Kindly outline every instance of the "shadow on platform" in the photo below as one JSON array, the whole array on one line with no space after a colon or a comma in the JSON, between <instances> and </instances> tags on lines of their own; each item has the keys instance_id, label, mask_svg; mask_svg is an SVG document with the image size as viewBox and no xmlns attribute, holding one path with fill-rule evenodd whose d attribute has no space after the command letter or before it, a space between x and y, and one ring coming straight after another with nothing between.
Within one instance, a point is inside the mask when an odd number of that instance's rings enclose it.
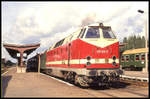
<instances>
[{"instance_id":1,"label":"shadow on platform","mask_svg":"<svg viewBox=\"0 0 150 99\"><path fill-rule=\"evenodd\" d=\"M121 88L125 88L130 85L130 83L122 82L113 82L115 83L111 83L111 85L107 86L91 86L90 88L94 90L105 90L113 88L117 89Z\"/></svg>"},{"instance_id":2,"label":"shadow on platform","mask_svg":"<svg viewBox=\"0 0 150 99\"><path fill-rule=\"evenodd\" d=\"M8 76L2 76L2 96L0 97L4 97L5 96L7 87L9 82L12 78L12 76L10 75L6 75Z\"/></svg>"},{"instance_id":3,"label":"shadow on platform","mask_svg":"<svg viewBox=\"0 0 150 99\"><path fill-rule=\"evenodd\" d=\"M36 69L26 69L27 74L29 72L38 72L38 70Z\"/></svg>"}]
</instances>

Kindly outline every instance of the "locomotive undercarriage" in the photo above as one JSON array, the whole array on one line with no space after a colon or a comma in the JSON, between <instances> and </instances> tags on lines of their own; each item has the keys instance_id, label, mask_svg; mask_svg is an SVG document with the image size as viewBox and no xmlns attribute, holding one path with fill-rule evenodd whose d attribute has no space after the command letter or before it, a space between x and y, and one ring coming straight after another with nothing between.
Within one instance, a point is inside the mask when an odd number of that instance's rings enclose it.
<instances>
[{"instance_id":1,"label":"locomotive undercarriage","mask_svg":"<svg viewBox=\"0 0 150 99\"><path fill-rule=\"evenodd\" d=\"M99 76L87 76L83 75L85 76L81 75L78 75L76 79L74 80L78 80L76 82L80 84L78 85L84 86L82 87L95 86L106 86L104 85L108 86L113 82L119 81L119 75L115 74L116 73L111 73L108 75L104 73Z\"/></svg>"},{"instance_id":2,"label":"locomotive undercarriage","mask_svg":"<svg viewBox=\"0 0 150 99\"><path fill-rule=\"evenodd\" d=\"M107 86L111 84L113 82L119 81L119 75L120 75L123 73L119 70L102 70L104 71L100 70L91 70L86 71L87 73L87 75L78 74L78 72L72 71L60 70L56 70L58 71L51 69L46 69L46 74L48 74L54 76L60 77L69 82L72 82L83 87L96 86L102 86L107 85ZM94 73L92 72L94 71Z\"/></svg>"}]
</instances>

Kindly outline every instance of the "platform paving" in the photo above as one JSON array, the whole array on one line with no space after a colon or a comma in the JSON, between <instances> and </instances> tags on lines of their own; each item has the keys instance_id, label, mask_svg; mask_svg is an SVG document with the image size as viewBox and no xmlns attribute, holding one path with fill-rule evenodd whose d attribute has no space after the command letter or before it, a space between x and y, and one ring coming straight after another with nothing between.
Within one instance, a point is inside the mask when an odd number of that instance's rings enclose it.
<instances>
[{"instance_id":1,"label":"platform paving","mask_svg":"<svg viewBox=\"0 0 150 99\"><path fill-rule=\"evenodd\" d=\"M124 71L124 74L123 75L134 77L149 78L149 73L144 72L140 71Z\"/></svg>"},{"instance_id":2,"label":"platform paving","mask_svg":"<svg viewBox=\"0 0 150 99\"><path fill-rule=\"evenodd\" d=\"M83 91L80 91L80 88L72 86L69 86L65 84L60 82L53 79L47 78L49 77L36 73L38 72L32 73L34 72L26 73L16 73L16 69L9 71L8 73L2 76L2 96L5 97L78 97L94 97ZM73 87L75 88L72 88Z\"/></svg>"},{"instance_id":3,"label":"platform paving","mask_svg":"<svg viewBox=\"0 0 150 99\"><path fill-rule=\"evenodd\" d=\"M146 88L140 87L137 86L137 88L134 86L127 84L122 83L121 86L117 85L116 85L109 89L106 89L104 90L98 87L97 87L93 89L85 89L72 85L74 86L70 86L57 80L53 79L50 77L45 75L41 75L41 73L33 72L21 73L17 73L17 71L16 67L12 67L14 68L10 68L6 74L2 75L2 97L53 97L74 97L78 98L85 97L83 98L98 97L102 97L100 98L109 97L148 97L148 93L149 93L147 86Z\"/></svg>"}]
</instances>

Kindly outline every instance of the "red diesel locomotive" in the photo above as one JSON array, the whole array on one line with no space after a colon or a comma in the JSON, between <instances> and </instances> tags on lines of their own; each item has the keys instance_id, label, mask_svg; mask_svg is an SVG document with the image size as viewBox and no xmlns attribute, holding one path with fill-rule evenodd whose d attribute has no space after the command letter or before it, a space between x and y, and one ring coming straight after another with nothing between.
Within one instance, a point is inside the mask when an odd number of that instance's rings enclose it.
<instances>
[{"instance_id":1,"label":"red diesel locomotive","mask_svg":"<svg viewBox=\"0 0 150 99\"><path fill-rule=\"evenodd\" d=\"M104 26L103 23L96 23L98 24L88 25L90 26L85 26L81 28L67 37L61 40L50 47L45 53L45 57L46 63L45 61L45 66L41 66L41 69L43 69L49 74L54 76L61 77L69 81L73 81L77 84L78 84L82 86L88 86L92 84L104 85L117 80L119 79L119 75L123 73L120 69L119 64L119 42L113 33L110 26Z\"/></svg>"}]
</instances>

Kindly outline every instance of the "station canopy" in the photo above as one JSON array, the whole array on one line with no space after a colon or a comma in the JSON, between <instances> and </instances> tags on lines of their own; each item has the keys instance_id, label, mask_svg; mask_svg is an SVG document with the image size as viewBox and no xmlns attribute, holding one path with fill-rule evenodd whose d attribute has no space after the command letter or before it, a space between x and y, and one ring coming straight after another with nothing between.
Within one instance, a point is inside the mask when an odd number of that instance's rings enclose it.
<instances>
[{"instance_id":1,"label":"station canopy","mask_svg":"<svg viewBox=\"0 0 150 99\"><path fill-rule=\"evenodd\" d=\"M24 51L22 52L25 53L28 55L38 48L40 45L41 44L25 44L27 45L23 44L25 45L13 44L3 44L3 45L11 56L11 57L16 58L17 58L17 53L20 53L20 51Z\"/></svg>"}]
</instances>

